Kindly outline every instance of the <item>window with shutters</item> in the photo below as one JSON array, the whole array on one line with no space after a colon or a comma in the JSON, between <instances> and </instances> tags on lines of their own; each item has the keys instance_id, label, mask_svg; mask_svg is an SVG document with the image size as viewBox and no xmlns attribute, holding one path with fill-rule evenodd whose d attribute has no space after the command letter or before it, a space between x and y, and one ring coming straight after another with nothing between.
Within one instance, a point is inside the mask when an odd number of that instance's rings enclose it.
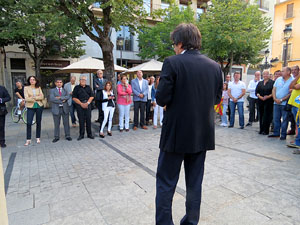
<instances>
[{"instance_id":1,"label":"window with shutters","mask_svg":"<svg viewBox=\"0 0 300 225\"><path fill-rule=\"evenodd\" d=\"M293 16L293 9L294 3L290 3L292 4L288 4L287 7L286 18L292 18Z\"/></svg>"}]
</instances>

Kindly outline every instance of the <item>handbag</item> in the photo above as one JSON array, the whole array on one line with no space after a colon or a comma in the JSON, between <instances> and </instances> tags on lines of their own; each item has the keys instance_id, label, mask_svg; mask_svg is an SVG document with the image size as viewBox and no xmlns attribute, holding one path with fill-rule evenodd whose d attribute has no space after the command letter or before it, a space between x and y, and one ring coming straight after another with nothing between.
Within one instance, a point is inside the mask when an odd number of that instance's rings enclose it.
<instances>
[{"instance_id":1,"label":"handbag","mask_svg":"<svg viewBox=\"0 0 300 225\"><path fill-rule=\"evenodd\" d=\"M47 101L48 103L47 98L44 98L42 101L42 102L44 109L47 105Z\"/></svg>"},{"instance_id":2,"label":"handbag","mask_svg":"<svg viewBox=\"0 0 300 225\"><path fill-rule=\"evenodd\" d=\"M0 106L0 116L5 116L8 112L6 108L6 106Z\"/></svg>"},{"instance_id":3,"label":"handbag","mask_svg":"<svg viewBox=\"0 0 300 225\"><path fill-rule=\"evenodd\" d=\"M284 106L284 110L290 112L291 112L292 108L292 105L288 104L289 101L289 97L286 101L286 105Z\"/></svg>"}]
</instances>

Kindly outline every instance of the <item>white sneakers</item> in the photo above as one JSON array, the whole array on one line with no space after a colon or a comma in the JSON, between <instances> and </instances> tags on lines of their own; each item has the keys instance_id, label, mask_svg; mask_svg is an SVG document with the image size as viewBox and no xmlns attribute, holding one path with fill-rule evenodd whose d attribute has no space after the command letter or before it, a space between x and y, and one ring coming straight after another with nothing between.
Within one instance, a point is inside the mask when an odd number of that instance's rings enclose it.
<instances>
[{"instance_id":1,"label":"white sneakers","mask_svg":"<svg viewBox=\"0 0 300 225\"><path fill-rule=\"evenodd\" d=\"M225 127L229 126L228 125L224 123L221 123L220 126Z\"/></svg>"}]
</instances>

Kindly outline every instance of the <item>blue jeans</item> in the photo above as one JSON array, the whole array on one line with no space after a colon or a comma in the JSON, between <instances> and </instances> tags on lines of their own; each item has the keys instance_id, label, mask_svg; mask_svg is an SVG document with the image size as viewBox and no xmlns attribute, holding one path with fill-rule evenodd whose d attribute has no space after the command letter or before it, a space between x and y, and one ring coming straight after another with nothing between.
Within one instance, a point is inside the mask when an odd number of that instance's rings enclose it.
<instances>
[{"instance_id":1,"label":"blue jeans","mask_svg":"<svg viewBox=\"0 0 300 225\"><path fill-rule=\"evenodd\" d=\"M227 114L228 105L223 104L223 110L222 114L223 114L221 117L222 123L227 125L227 117L226 112Z\"/></svg>"},{"instance_id":2,"label":"blue jeans","mask_svg":"<svg viewBox=\"0 0 300 225\"><path fill-rule=\"evenodd\" d=\"M76 124L75 111L75 104L73 100L72 103L70 107L70 115L72 123L72 124Z\"/></svg>"},{"instance_id":3,"label":"blue jeans","mask_svg":"<svg viewBox=\"0 0 300 225\"><path fill-rule=\"evenodd\" d=\"M295 144L298 146L300 146L300 134L299 136L300 132L299 123L299 118L296 118L297 112L298 112L298 108L293 106L292 108L292 112L294 116L296 123L296 127L298 130L298 134L295 138Z\"/></svg>"},{"instance_id":4,"label":"blue jeans","mask_svg":"<svg viewBox=\"0 0 300 225\"><path fill-rule=\"evenodd\" d=\"M239 123L240 127L244 127L244 112L243 103L245 102L239 102L235 103L232 101L231 100L229 104L230 108L230 126L234 126L235 114L235 109L237 104L237 106L239 117Z\"/></svg>"},{"instance_id":5,"label":"blue jeans","mask_svg":"<svg viewBox=\"0 0 300 225\"><path fill-rule=\"evenodd\" d=\"M274 117L273 122L274 120L274 130L273 134L277 136L280 136L280 129L281 131L281 137L286 137L287 133L288 119L288 112L284 110L285 106L286 105L282 105L274 104L274 109L273 113ZM281 119L282 117L282 121L281 123Z\"/></svg>"}]
</instances>

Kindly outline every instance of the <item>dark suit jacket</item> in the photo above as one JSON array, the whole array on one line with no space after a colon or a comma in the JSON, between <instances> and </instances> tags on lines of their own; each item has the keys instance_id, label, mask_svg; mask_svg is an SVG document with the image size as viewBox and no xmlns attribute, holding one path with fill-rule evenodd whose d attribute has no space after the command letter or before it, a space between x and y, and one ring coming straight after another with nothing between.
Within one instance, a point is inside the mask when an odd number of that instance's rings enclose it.
<instances>
[{"instance_id":1,"label":"dark suit jacket","mask_svg":"<svg viewBox=\"0 0 300 225\"><path fill-rule=\"evenodd\" d=\"M215 142L214 105L220 102L222 95L223 81L221 68L216 62L203 55L197 50L190 50L182 54L167 58L164 62L159 83L156 94L156 101L158 105L167 107L163 119L163 124L160 142L160 149L167 152L186 153L196 153L202 151L211 150L215 150Z\"/></svg>"},{"instance_id":2,"label":"dark suit jacket","mask_svg":"<svg viewBox=\"0 0 300 225\"><path fill-rule=\"evenodd\" d=\"M103 78L103 81L101 85L101 83L98 77L94 79L93 82L93 87L94 91L96 91L103 90L106 82L108 82L106 81L108 80ZM99 87L96 87L97 84Z\"/></svg>"},{"instance_id":3,"label":"dark suit jacket","mask_svg":"<svg viewBox=\"0 0 300 225\"><path fill-rule=\"evenodd\" d=\"M63 106L64 113L67 114L69 113L69 109L68 100L71 96L70 95L64 88L61 88L62 96L61 94L61 99L57 99L56 97L60 96L57 88L54 88L50 90L50 101L52 104L52 108L51 108L53 115L58 115L59 113L59 105L62 104Z\"/></svg>"}]
</instances>

